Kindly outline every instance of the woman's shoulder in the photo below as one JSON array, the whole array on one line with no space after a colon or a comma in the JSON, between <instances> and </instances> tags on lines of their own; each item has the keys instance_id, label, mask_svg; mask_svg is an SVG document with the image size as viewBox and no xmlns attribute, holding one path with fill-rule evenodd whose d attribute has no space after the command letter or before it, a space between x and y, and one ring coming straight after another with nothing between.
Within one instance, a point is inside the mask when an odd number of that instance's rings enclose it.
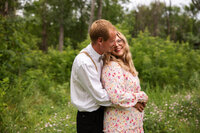
<instances>
[{"instance_id":1,"label":"woman's shoulder","mask_svg":"<svg viewBox=\"0 0 200 133\"><path fill-rule=\"evenodd\" d=\"M102 72L104 73L105 72L121 72L122 70L121 66L115 61L110 61L108 64L104 65Z\"/></svg>"},{"instance_id":2,"label":"woman's shoulder","mask_svg":"<svg viewBox=\"0 0 200 133\"><path fill-rule=\"evenodd\" d=\"M121 67L118 62L114 61L110 61L109 63L104 66L111 67Z\"/></svg>"},{"instance_id":3,"label":"woman's shoulder","mask_svg":"<svg viewBox=\"0 0 200 133\"><path fill-rule=\"evenodd\" d=\"M102 72L102 74L109 73L115 73L119 74L122 73L123 69L122 68L119 64L118 62L114 61L110 61L108 64L104 65Z\"/></svg>"}]
</instances>

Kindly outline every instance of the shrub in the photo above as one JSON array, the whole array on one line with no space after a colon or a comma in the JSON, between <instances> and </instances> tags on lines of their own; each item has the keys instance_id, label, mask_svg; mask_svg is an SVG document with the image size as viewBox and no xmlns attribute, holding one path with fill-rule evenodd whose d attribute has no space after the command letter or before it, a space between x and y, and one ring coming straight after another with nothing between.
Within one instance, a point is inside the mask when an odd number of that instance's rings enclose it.
<instances>
[{"instance_id":1,"label":"shrub","mask_svg":"<svg viewBox=\"0 0 200 133\"><path fill-rule=\"evenodd\" d=\"M199 69L200 63L200 55L198 51L196 51L189 47L188 43L175 43L168 40L164 40L158 37L153 37L148 35L150 34L146 31L147 32L141 33L139 34L138 38L134 38L130 43L131 50L133 58L134 63L137 70L139 71L139 75L142 82L146 83L150 83L150 84L155 87L157 83L160 86L171 85L175 85L178 89L178 87L182 87L184 85L190 85L188 81L192 78L194 73L200 73Z\"/></svg>"}]
</instances>

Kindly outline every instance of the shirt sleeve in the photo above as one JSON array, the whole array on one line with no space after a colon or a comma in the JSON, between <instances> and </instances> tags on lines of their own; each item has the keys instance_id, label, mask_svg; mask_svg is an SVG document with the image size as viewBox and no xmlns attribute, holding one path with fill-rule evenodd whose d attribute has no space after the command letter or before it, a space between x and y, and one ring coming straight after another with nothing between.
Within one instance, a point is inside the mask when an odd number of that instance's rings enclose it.
<instances>
[{"instance_id":1,"label":"shirt sleeve","mask_svg":"<svg viewBox=\"0 0 200 133\"><path fill-rule=\"evenodd\" d=\"M97 71L96 70L93 64L92 65L88 64L81 64L77 70L78 77L81 85L85 90L86 91L94 98L99 105L104 106L111 106L112 103L111 103L108 95L105 89L103 89L102 84L100 80L100 78Z\"/></svg>"},{"instance_id":2,"label":"shirt sleeve","mask_svg":"<svg viewBox=\"0 0 200 133\"><path fill-rule=\"evenodd\" d=\"M138 100L138 102L147 102L148 101L148 97L145 92L141 91L139 93L135 93L136 96Z\"/></svg>"},{"instance_id":3,"label":"shirt sleeve","mask_svg":"<svg viewBox=\"0 0 200 133\"><path fill-rule=\"evenodd\" d=\"M102 76L102 80L104 87L107 91L110 97L112 103L118 105L122 107L129 107L136 106L134 105L138 102L138 98L140 98L140 95L135 95L135 93L127 92L126 89L125 82L125 78L123 74L123 71L119 64L115 62L112 62L108 65L104 66Z\"/></svg>"}]
</instances>

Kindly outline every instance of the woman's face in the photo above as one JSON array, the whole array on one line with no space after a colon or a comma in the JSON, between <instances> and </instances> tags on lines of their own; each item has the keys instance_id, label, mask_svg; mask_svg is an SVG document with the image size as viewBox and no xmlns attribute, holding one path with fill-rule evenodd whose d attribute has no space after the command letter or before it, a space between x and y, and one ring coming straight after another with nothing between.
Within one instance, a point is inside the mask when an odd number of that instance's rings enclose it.
<instances>
[{"instance_id":1,"label":"woman's face","mask_svg":"<svg viewBox=\"0 0 200 133\"><path fill-rule=\"evenodd\" d=\"M116 44L114 48L114 51L111 53L115 56L120 57L124 55L125 49L125 45L124 41L117 36L116 37Z\"/></svg>"}]
</instances>

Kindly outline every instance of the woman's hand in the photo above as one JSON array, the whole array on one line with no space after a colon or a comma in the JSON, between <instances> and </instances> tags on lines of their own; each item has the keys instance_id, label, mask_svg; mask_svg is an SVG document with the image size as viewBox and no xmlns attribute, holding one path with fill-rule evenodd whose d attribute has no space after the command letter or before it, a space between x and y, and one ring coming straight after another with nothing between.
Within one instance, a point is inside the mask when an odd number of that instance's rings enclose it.
<instances>
[{"instance_id":1,"label":"woman's hand","mask_svg":"<svg viewBox=\"0 0 200 133\"><path fill-rule=\"evenodd\" d=\"M137 103L134 107L139 111L142 112L146 106L146 103L142 102L144 103L138 102Z\"/></svg>"}]
</instances>

